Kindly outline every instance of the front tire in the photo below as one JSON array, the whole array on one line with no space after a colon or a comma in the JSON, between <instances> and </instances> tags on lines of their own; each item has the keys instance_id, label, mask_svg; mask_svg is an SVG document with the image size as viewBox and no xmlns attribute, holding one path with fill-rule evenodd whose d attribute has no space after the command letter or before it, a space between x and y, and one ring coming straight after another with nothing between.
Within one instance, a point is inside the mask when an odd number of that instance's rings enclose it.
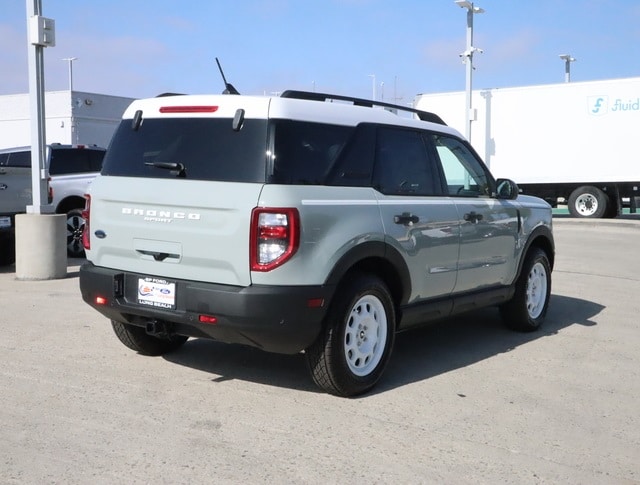
<instances>
[{"instance_id":1,"label":"front tire","mask_svg":"<svg viewBox=\"0 0 640 485\"><path fill-rule=\"evenodd\" d=\"M530 332L539 329L545 318L549 302L551 290L551 269L547 254L539 248L533 248L527 255L520 275L516 283L515 293L511 300L500 308L503 321L509 328L519 331Z\"/></svg>"},{"instance_id":2,"label":"front tire","mask_svg":"<svg viewBox=\"0 0 640 485\"><path fill-rule=\"evenodd\" d=\"M316 341L305 353L307 364L314 382L322 389L332 394L344 397L359 395L373 388L380 378L388 362L394 342L396 322L394 304L388 288L380 279L372 275L358 273L340 287L326 317L324 329Z\"/></svg>"},{"instance_id":3,"label":"front tire","mask_svg":"<svg viewBox=\"0 0 640 485\"><path fill-rule=\"evenodd\" d=\"M113 320L111 322L114 331L119 340L127 347L143 355L152 356L162 355L175 350L180 347L187 341L188 337L179 335L172 335L166 338L160 338L147 334L145 328Z\"/></svg>"}]
</instances>

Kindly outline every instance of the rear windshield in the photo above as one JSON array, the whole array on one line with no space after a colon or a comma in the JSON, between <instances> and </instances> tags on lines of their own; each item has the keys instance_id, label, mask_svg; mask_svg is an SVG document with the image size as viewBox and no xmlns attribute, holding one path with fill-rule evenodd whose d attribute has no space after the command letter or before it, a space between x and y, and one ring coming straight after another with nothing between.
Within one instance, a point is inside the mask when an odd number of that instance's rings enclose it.
<instances>
[{"instance_id":1,"label":"rear windshield","mask_svg":"<svg viewBox=\"0 0 640 485\"><path fill-rule=\"evenodd\" d=\"M239 132L232 129L232 119L190 118L168 118L158 119L150 118L144 120L137 130L132 128L132 120L123 120L117 130L107 151L101 175L161 178L183 178L193 180L201 180L264 183L266 175L267 120L245 120Z\"/></svg>"},{"instance_id":2,"label":"rear windshield","mask_svg":"<svg viewBox=\"0 0 640 485\"><path fill-rule=\"evenodd\" d=\"M85 149L75 148L52 148L49 170L50 175L58 175L88 172L100 172L102 164L105 154L104 150Z\"/></svg>"}]
</instances>

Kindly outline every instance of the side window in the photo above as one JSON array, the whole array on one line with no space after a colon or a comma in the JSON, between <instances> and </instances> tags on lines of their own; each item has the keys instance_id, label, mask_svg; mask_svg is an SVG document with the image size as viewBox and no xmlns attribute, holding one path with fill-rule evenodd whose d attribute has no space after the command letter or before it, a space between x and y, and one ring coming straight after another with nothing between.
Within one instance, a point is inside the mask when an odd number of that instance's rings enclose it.
<instances>
[{"instance_id":1,"label":"side window","mask_svg":"<svg viewBox=\"0 0 640 485\"><path fill-rule=\"evenodd\" d=\"M31 167L31 151L22 151L20 152L13 152L9 154L7 165L11 167Z\"/></svg>"},{"instance_id":2,"label":"side window","mask_svg":"<svg viewBox=\"0 0 640 485\"><path fill-rule=\"evenodd\" d=\"M353 136L343 149L335 164L331 169L327 181L327 185L338 186L365 187L370 187L372 175L375 150L376 128L374 124L362 124L358 125Z\"/></svg>"},{"instance_id":3,"label":"side window","mask_svg":"<svg viewBox=\"0 0 640 485\"><path fill-rule=\"evenodd\" d=\"M324 184L326 179L345 145L354 131L354 127L286 120L275 120L272 126L275 130L272 183L301 185L308 184Z\"/></svg>"},{"instance_id":4,"label":"side window","mask_svg":"<svg viewBox=\"0 0 640 485\"><path fill-rule=\"evenodd\" d=\"M436 195L436 179L432 169L433 165L427 155L426 147L420 132L411 130L386 127L379 127L376 148L376 157L374 175L374 186L386 195Z\"/></svg>"},{"instance_id":5,"label":"side window","mask_svg":"<svg viewBox=\"0 0 640 485\"><path fill-rule=\"evenodd\" d=\"M491 195L491 190L488 176L482 165L464 143L456 138L433 133L432 140L436 148L443 169L449 195L458 196L487 196Z\"/></svg>"},{"instance_id":6,"label":"side window","mask_svg":"<svg viewBox=\"0 0 640 485\"><path fill-rule=\"evenodd\" d=\"M8 158L9 154L7 153L4 153L0 154L0 167L6 166L8 162Z\"/></svg>"}]
</instances>

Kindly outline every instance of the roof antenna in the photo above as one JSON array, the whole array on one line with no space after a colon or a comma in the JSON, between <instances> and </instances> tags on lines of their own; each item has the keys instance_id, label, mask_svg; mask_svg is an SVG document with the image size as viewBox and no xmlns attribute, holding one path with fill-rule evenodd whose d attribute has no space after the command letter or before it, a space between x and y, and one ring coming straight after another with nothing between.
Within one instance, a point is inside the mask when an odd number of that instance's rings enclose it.
<instances>
[{"instance_id":1,"label":"roof antenna","mask_svg":"<svg viewBox=\"0 0 640 485\"><path fill-rule=\"evenodd\" d=\"M222 94L227 94L238 95L240 94L232 84L227 82L223 70L219 61L217 57L215 59L217 64L224 83L225 85L225 89Z\"/></svg>"}]
</instances>

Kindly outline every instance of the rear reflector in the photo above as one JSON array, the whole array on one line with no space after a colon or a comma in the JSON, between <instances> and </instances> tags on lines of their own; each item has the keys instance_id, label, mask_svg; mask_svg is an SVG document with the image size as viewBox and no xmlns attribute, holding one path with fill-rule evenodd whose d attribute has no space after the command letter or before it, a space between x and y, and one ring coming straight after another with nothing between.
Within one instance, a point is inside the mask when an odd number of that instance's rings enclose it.
<instances>
[{"instance_id":1,"label":"rear reflector","mask_svg":"<svg viewBox=\"0 0 640 485\"><path fill-rule=\"evenodd\" d=\"M212 113L218 111L218 106L164 106L159 109L160 113Z\"/></svg>"},{"instance_id":2,"label":"rear reflector","mask_svg":"<svg viewBox=\"0 0 640 485\"><path fill-rule=\"evenodd\" d=\"M212 324L216 324L217 322L217 318L213 316L207 315L199 315L199 322L201 323Z\"/></svg>"}]
</instances>

